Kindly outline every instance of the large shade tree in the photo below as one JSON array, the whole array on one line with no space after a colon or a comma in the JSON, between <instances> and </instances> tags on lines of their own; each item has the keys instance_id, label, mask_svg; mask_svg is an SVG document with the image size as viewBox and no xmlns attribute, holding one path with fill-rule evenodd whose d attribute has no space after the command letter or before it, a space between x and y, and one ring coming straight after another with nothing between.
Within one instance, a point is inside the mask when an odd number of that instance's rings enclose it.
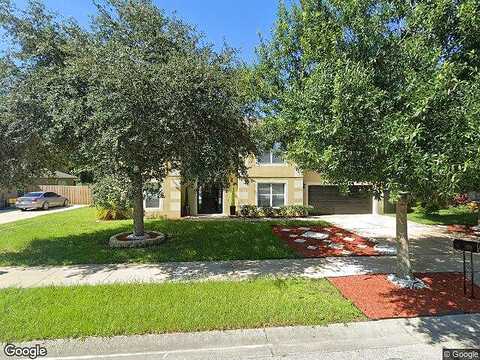
<instances>
[{"instance_id":1,"label":"large shade tree","mask_svg":"<svg viewBox=\"0 0 480 360\"><path fill-rule=\"evenodd\" d=\"M406 208L404 191L421 200L445 198L457 192L480 187L480 119L478 102L480 79L480 46L478 34L480 23L480 9L476 0L455 1L441 0L422 2L369 0L363 1L335 0L302 0L287 7L280 3L278 18L270 40L262 42L258 49L259 59L254 75L257 85L258 103L265 116L265 135L274 134L283 145L287 157L302 168L321 172L327 181L347 185L359 182L372 184L377 194L388 189L393 197L399 196L397 207L397 239L400 243L398 275L410 277L406 225Z\"/></svg>"},{"instance_id":2,"label":"large shade tree","mask_svg":"<svg viewBox=\"0 0 480 360\"><path fill-rule=\"evenodd\" d=\"M88 31L71 21L65 21L47 13L42 4L36 1L32 2L25 12L19 12L4 0L1 23L15 45L11 58L15 58L14 64L31 91L22 93L22 101L38 103L42 114L37 121L45 142L62 148L78 163L88 164L94 170L96 178L111 176L125 180L134 206L134 236L144 236L143 211L143 198L147 184L160 184L168 173L176 171L186 180L203 182L207 181L226 182L230 175L245 175L245 157L255 150L245 112L244 97L239 89L239 67L232 50L214 51L192 27L173 17L168 17L149 0L108 0L96 3L98 12ZM22 114L12 108L10 116L21 122Z\"/></svg>"},{"instance_id":3,"label":"large shade tree","mask_svg":"<svg viewBox=\"0 0 480 360\"><path fill-rule=\"evenodd\" d=\"M9 59L4 58L0 60L0 189L12 189L24 187L30 184L35 177L45 176L48 171L64 164L65 158L58 150L50 147L42 140L42 131L36 126L39 115L38 108L34 102L25 101L24 94L31 90L26 85L17 69Z\"/></svg>"}]
</instances>

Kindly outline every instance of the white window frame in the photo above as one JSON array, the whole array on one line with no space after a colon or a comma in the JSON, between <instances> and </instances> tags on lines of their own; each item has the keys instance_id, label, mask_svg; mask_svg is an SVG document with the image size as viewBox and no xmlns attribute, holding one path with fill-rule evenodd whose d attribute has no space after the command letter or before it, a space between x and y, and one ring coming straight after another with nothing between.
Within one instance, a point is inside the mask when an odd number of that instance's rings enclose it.
<instances>
[{"instance_id":1,"label":"white window frame","mask_svg":"<svg viewBox=\"0 0 480 360\"><path fill-rule=\"evenodd\" d=\"M284 202L282 206L287 206L288 202L288 181L280 181L272 179L273 180L269 180L257 181L256 184L256 192L255 196L256 200L256 206L259 207L259 198L258 185L261 184L269 184L270 186L270 207L277 208L281 208L278 206L274 207L272 206L273 196L272 192L273 192L271 184L272 185L276 184L280 184L284 185Z\"/></svg>"},{"instance_id":2,"label":"white window frame","mask_svg":"<svg viewBox=\"0 0 480 360\"><path fill-rule=\"evenodd\" d=\"M147 207L147 203L145 195L144 197L143 202L144 206L144 209L149 210L163 210L164 204L164 197L161 196L161 193L158 193L159 201L159 206L157 207Z\"/></svg>"}]
</instances>

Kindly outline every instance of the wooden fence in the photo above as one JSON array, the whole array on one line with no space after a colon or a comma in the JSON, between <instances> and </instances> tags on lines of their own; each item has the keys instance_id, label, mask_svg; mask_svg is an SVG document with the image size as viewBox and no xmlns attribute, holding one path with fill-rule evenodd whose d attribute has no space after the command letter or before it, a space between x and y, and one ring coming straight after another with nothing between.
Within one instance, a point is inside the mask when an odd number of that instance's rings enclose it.
<instances>
[{"instance_id":1,"label":"wooden fence","mask_svg":"<svg viewBox=\"0 0 480 360\"><path fill-rule=\"evenodd\" d=\"M93 203L91 188L88 186L76 186L54 185L37 185L36 188L42 191L49 191L54 192L60 195L67 197L70 203L70 204L85 205L89 205Z\"/></svg>"}]
</instances>

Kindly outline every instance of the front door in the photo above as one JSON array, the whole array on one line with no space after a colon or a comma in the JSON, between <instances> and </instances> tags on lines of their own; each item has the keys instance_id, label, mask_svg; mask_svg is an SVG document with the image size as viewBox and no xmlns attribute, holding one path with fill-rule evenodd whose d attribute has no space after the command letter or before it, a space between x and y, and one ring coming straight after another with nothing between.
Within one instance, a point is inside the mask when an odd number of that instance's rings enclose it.
<instances>
[{"instance_id":1,"label":"front door","mask_svg":"<svg viewBox=\"0 0 480 360\"><path fill-rule=\"evenodd\" d=\"M199 186L197 193L198 195L197 200L197 204L198 214L218 214L222 213L223 205L222 200L222 187L215 185L205 185L203 186Z\"/></svg>"}]
</instances>

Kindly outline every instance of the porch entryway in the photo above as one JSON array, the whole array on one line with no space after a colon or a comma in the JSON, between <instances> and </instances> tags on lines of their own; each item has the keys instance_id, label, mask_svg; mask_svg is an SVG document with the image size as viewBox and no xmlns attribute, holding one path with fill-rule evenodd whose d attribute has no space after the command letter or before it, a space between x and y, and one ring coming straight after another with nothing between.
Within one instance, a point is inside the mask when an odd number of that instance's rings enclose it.
<instances>
[{"instance_id":1,"label":"porch entryway","mask_svg":"<svg viewBox=\"0 0 480 360\"><path fill-rule=\"evenodd\" d=\"M221 214L223 211L223 190L220 186L213 184L209 184L207 185L199 186L197 193L197 214Z\"/></svg>"}]
</instances>

